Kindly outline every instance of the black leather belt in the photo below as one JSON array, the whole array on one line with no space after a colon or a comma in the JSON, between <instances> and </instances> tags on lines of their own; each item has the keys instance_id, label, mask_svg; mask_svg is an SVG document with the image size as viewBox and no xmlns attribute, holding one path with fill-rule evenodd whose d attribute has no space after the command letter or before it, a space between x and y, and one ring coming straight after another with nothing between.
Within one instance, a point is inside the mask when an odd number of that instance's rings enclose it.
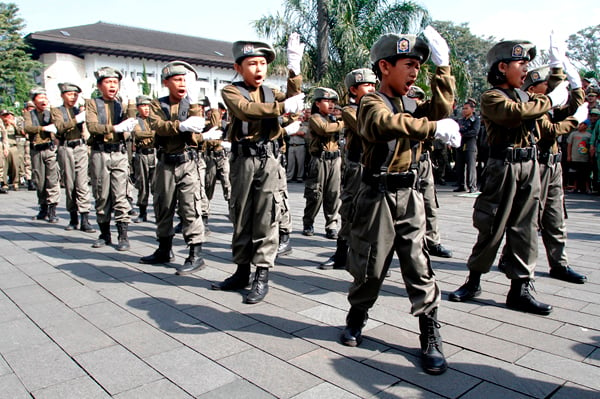
<instances>
[{"instance_id":1,"label":"black leather belt","mask_svg":"<svg viewBox=\"0 0 600 399\"><path fill-rule=\"evenodd\" d=\"M252 157L256 157L265 158L271 155L276 158L279 154L280 144L276 141L261 142L257 142L246 140L234 142L232 144L232 153L238 156Z\"/></svg>"},{"instance_id":2,"label":"black leather belt","mask_svg":"<svg viewBox=\"0 0 600 399\"><path fill-rule=\"evenodd\" d=\"M48 149L52 149L54 148L54 144L52 141L48 141L50 142L47 142L39 144L33 144L32 147L35 151L43 151Z\"/></svg>"},{"instance_id":3,"label":"black leather belt","mask_svg":"<svg viewBox=\"0 0 600 399\"><path fill-rule=\"evenodd\" d=\"M197 152L194 150L188 150L182 153L172 154L163 153L161 156L162 160L165 164L172 165L179 165L193 160L197 160L198 158Z\"/></svg>"},{"instance_id":4,"label":"black leather belt","mask_svg":"<svg viewBox=\"0 0 600 399\"><path fill-rule=\"evenodd\" d=\"M125 153L126 151L126 147L124 144L118 143L96 143L92 145L92 150L105 152L109 153L116 152L120 152Z\"/></svg>"},{"instance_id":5,"label":"black leather belt","mask_svg":"<svg viewBox=\"0 0 600 399\"><path fill-rule=\"evenodd\" d=\"M430 159L430 154L427 150L427 152L423 152L420 156L420 157L419 161L422 162L426 161Z\"/></svg>"},{"instance_id":6,"label":"black leather belt","mask_svg":"<svg viewBox=\"0 0 600 399\"><path fill-rule=\"evenodd\" d=\"M332 160L337 158L341 155L339 150L337 151L322 151L319 153L313 153L310 155L326 160Z\"/></svg>"},{"instance_id":7,"label":"black leather belt","mask_svg":"<svg viewBox=\"0 0 600 399\"><path fill-rule=\"evenodd\" d=\"M136 148L136 152L139 153L146 155L154 154L155 152L155 148Z\"/></svg>"},{"instance_id":8,"label":"black leather belt","mask_svg":"<svg viewBox=\"0 0 600 399\"><path fill-rule=\"evenodd\" d=\"M562 159L562 154L561 152L554 154L547 152L545 153L539 154L539 155L538 159L540 164L542 164L550 166L560 163Z\"/></svg>"},{"instance_id":9,"label":"black leather belt","mask_svg":"<svg viewBox=\"0 0 600 399\"><path fill-rule=\"evenodd\" d=\"M385 173L377 175L373 175L368 173L363 173L362 177L362 181L373 188L382 192L386 191L393 192L407 188L419 189L419 181L418 174L409 170L408 172L396 173Z\"/></svg>"},{"instance_id":10,"label":"black leather belt","mask_svg":"<svg viewBox=\"0 0 600 399\"><path fill-rule=\"evenodd\" d=\"M498 159L507 162L524 162L537 159L537 151L536 147L529 147L517 148L511 147L500 149L490 147L490 158Z\"/></svg>"},{"instance_id":11,"label":"black leather belt","mask_svg":"<svg viewBox=\"0 0 600 399\"><path fill-rule=\"evenodd\" d=\"M79 139L75 140L69 140L65 142L66 145L71 148L74 148L80 145L85 144L85 140L83 139Z\"/></svg>"},{"instance_id":12,"label":"black leather belt","mask_svg":"<svg viewBox=\"0 0 600 399\"><path fill-rule=\"evenodd\" d=\"M213 150L209 150L208 152L207 150L207 155L210 156L217 158L221 158L226 156L226 151L224 150L219 150L217 151Z\"/></svg>"},{"instance_id":13,"label":"black leather belt","mask_svg":"<svg viewBox=\"0 0 600 399\"><path fill-rule=\"evenodd\" d=\"M305 144L296 144L291 143L288 145L292 147L305 146Z\"/></svg>"}]
</instances>

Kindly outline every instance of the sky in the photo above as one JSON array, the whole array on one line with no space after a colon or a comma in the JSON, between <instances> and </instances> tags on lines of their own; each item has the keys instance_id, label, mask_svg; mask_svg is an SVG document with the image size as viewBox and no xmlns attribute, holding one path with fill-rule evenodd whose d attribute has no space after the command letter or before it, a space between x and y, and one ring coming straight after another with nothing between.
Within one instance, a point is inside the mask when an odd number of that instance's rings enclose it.
<instances>
[{"instance_id":1,"label":"sky","mask_svg":"<svg viewBox=\"0 0 600 399\"><path fill-rule=\"evenodd\" d=\"M183 2L169 8L170 1L159 0L89 0L81 2L54 0L50 6L47 1L33 0L17 0L16 3L26 24L25 33L94 23L99 21L220 40L231 41L260 39L253 30L252 22L262 17L282 10L282 0L206 0ZM493 36L498 39L511 39L530 40L541 49L548 48L550 30L565 38L582 29L599 23L600 7L598 0L505 0L501 1L451 0L415 0L426 7L434 20L452 21L456 24L467 22L473 34L484 37Z\"/></svg>"}]
</instances>

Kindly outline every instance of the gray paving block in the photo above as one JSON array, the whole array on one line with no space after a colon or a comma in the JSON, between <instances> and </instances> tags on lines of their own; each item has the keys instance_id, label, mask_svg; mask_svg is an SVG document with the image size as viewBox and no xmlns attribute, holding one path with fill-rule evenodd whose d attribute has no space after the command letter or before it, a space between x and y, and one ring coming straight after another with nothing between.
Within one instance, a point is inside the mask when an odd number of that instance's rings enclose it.
<instances>
[{"instance_id":1,"label":"gray paving block","mask_svg":"<svg viewBox=\"0 0 600 399\"><path fill-rule=\"evenodd\" d=\"M339 292L331 291L324 289L317 289L303 295L303 297L318 303L326 305L346 311L349 307L347 296L347 292ZM349 283L344 282L345 286Z\"/></svg>"},{"instance_id":2,"label":"gray paving block","mask_svg":"<svg viewBox=\"0 0 600 399\"><path fill-rule=\"evenodd\" d=\"M292 310L299 311L305 310L313 307L319 304L314 301L303 296L280 289L271 291L268 296L270 302L276 304L281 307Z\"/></svg>"},{"instance_id":3,"label":"gray paving block","mask_svg":"<svg viewBox=\"0 0 600 399\"><path fill-rule=\"evenodd\" d=\"M62 348L67 353L72 356L87 352L91 352L96 350L114 345L115 343L111 338L99 329L84 319L80 317L78 319L50 326L44 329L45 333Z\"/></svg>"},{"instance_id":4,"label":"gray paving block","mask_svg":"<svg viewBox=\"0 0 600 399\"><path fill-rule=\"evenodd\" d=\"M11 373L12 374L8 374L0 376L0 399L31 399L31 396L27 390L16 375Z\"/></svg>"},{"instance_id":5,"label":"gray paving block","mask_svg":"<svg viewBox=\"0 0 600 399\"><path fill-rule=\"evenodd\" d=\"M162 331L137 318L134 322L105 329L105 333L109 335L121 345L133 353L142 358L147 357L171 350L181 346L181 344Z\"/></svg>"},{"instance_id":6,"label":"gray paving block","mask_svg":"<svg viewBox=\"0 0 600 399\"><path fill-rule=\"evenodd\" d=\"M160 354L147 358L146 361L167 378L192 395L196 396L228 384L238 379L236 375L222 366L214 362L194 351L185 347L181 347L168 352L164 352Z\"/></svg>"},{"instance_id":7,"label":"gray paving block","mask_svg":"<svg viewBox=\"0 0 600 399\"><path fill-rule=\"evenodd\" d=\"M504 324L488 333L488 335L507 340L526 346L555 354L559 356L569 358L574 360L581 361L591 354L595 347L591 345L582 344L567 339L544 333L508 324Z\"/></svg>"},{"instance_id":8,"label":"gray paving block","mask_svg":"<svg viewBox=\"0 0 600 399\"><path fill-rule=\"evenodd\" d=\"M199 305L185 309L184 312L205 324L212 326L214 328L224 331L234 330L253 324L257 323L257 321L243 314L234 311L219 304L207 301Z\"/></svg>"},{"instance_id":9,"label":"gray paving block","mask_svg":"<svg viewBox=\"0 0 600 399\"><path fill-rule=\"evenodd\" d=\"M55 344L48 342L48 343L36 345L32 344L27 345L17 350L7 353L3 353L4 358L29 391L33 391L80 377L85 375L84 371L66 354Z\"/></svg>"},{"instance_id":10,"label":"gray paving block","mask_svg":"<svg viewBox=\"0 0 600 399\"><path fill-rule=\"evenodd\" d=\"M275 398L274 396L245 380L237 380L233 382L201 395L197 396L198 399L222 399L241 398L264 399L270 399Z\"/></svg>"},{"instance_id":11,"label":"gray paving block","mask_svg":"<svg viewBox=\"0 0 600 399\"><path fill-rule=\"evenodd\" d=\"M28 276L24 273L20 271L15 271L11 272L2 274L2 279L0 279L0 289L5 290L11 288L27 286L36 285L35 281Z\"/></svg>"},{"instance_id":12,"label":"gray paving block","mask_svg":"<svg viewBox=\"0 0 600 399\"><path fill-rule=\"evenodd\" d=\"M421 388L405 382L400 382L389 387L383 391L374 396L375 398L380 399L396 399L400 398L405 399L439 399L444 398L432 392L427 391Z\"/></svg>"},{"instance_id":13,"label":"gray paving block","mask_svg":"<svg viewBox=\"0 0 600 399\"><path fill-rule=\"evenodd\" d=\"M2 323L13 320L23 318L26 316L11 300L7 299L2 299L4 300L0 300L0 323Z\"/></svg>"},{"instance_id":14,"label":"gray paving block","mask_svg":"<svg viewBox=\"0 0 600 399\"><path fill-rule=\"evenodd\" d=\"M243 378L252 382L264 390L279 398L289 398L321 383L321 380L295 366L276 358L257 349L251 349L247 351L219 360L219 363Z\"/></svg>"},{"instance_id":15,"label":"gray paving block","mask_svg":"<svg viewBox=\"0 0 600 399\"><path fill-rule=\"evenodd\" d=\"M452 356L448 360L452 368L462 372L511 390L537 398L545 398L564 382L565 380L546 375L534 370L477 353L464 350Z\"/></svg>"},{"instance_id":16,"label":"gray paving block","mask_svg":"<svg viewBox=\"0 0 600 399\"><path fill-rule=\"evenodd\" d=\"M445 307L441 307L438 312L438 320L443 324L449 324L458 327L485 334L501 325L502 323L496 320L486 317L482 317L472 314Z\"/></svg>"},{"instance_id":17,"label":"gray paving block","mask_svg":"<svg viewBox=\"0 0 600 399\"><path fill-rule=\"evenodd\" d=\"M322 379L361 397L365 397L373 395L385 389L399 381L398 378L354 360L350 357L345 357L331 351L324 349L319 349L291 360L291 363L312 374L318 376Z\"/></svg>"},{"instance_id":18,"label":"gray paving block","mask_svg":"<svg viewBox=\"0 0 600 399\"><path fill-rule=\"evenodd\" d=\"M81 283L66 274L61 272L61 273L44 274L35 276L33 277L38 284L45 288L49 291L54 292L58 292L65 289L75 287L80 287L83 285Z\"/></svg>"},{"instance_id":19,"label":"gray paving block","mask_svg":"<svg viewBox=\"0 0 600 399\"><path fill-rule=\"evenodd\" d=\"M600 316L596 316L588 314L561 309L556 309L548 316L553 319L561 322L575 325L590 329L600 330Z\"/></svg>"},{"instance_id":20,"label":"gray paving block","mask_svg":"<svg viewBox=\"0 0 600 399\"><path fill-rule=\"evenodd\" d=\"M308 341L288 333L283 332L267 325L261 323L257 323L240 329L236 331L228 332L232 335L263 351L283 360L287 360L317 349L317 346Z\"/></svg>"},{"instance_id":21,"label":"gray paving block","mask_svg":"<svg viewBox=\"0 0 600 399\"><path fill-rule=\"evenodd\" d=\"M587 344L594 345L598 343L598 338L600 335L600 331L598 330L590 329L585 327L568 324L565 324L561 327L552 333L558 336L570 339L577 342Z\"/></svg>"},{"instance_id":22,"label":"gray paving block","mask_svg":"<svg viewBox=\"0 0 600 399\"><path fill-rule=\"evenodd\" d=\"M458 397L466 392L478 384L481 380L460 372L453 369L452 363L448 363L450 368L443 374L438 376L432 376L427 374L422 370L420 357L415 356L393 350L391 350L366 360L363 363L383 372L396 376L400 379L443 396L450 397Z\"/></svg>"},{"instance_id":23,"label":"gray paving block","mask_svg":"<svg viewBox=\"0 0 600 399\"><path fill-rule=\"evenodd\" d=\"M319 305L314 307L300 311L298 313L309 318L316 320L317 322L333 326L344 326L346 320L347 310L343 310L327 305Z\"/></svg>"},{"instance_id":24,"label":"gray paving block","mask_svg":"<svg viewBox=\"0 0 600 399\"><path fill-rule=\"evenodd\" d=\"M517 364L536 370L543 373L567 380L579 385L598 390L600 390L600 380L598 377L598 367L568 359L562 357L537 350L533 350L525 356L518 360Z\"/></svg>"},{"instance_id":25,"label":"gray paving block","mask_svg":"<svg viewBox=\"0 0 600 399\"><path fill-rule=\"evenodd\" d=\"M96 381L107 391L112 395L138 387L151 382L159 380L162 376L145 363L122 347L116 345L76 356L75 359L95 381Z\"/></svg>"},{"instance_id":26,"label":"gray paving block","mask_svg":"<svg viewBox=\"0 0 600 399\"><path fill-rule=\"evenodd\" d=\"M146 296L129 300L126 304L126 309L141 319L158 328L170 332L185 327L191 327L200 323L200 322L187 314L174 308L171 301L169 301L164 298L160 301L148 301Z\"/></svg>"},{"instance_id":27,"label":"gray paving block","mask_svg":"<svg viewBox=\"0 0 600 399\"><path fill-rule=\"evenodd\" d=\"M567 381L552 397L552 399L574 399L572 398L581 399L597 399L599 396L599 392L595 389L591 389L587 387L581 386L568 382Z\"/></svg>"},{"instance_id":28,"label":"gray paving block","mask_svg":"<svg viewBox=\"0 0 600 399\"><path fill-rule=\"evenodd\" d=\"M110 395L105 391L93 380L88 375L70 380L32 392L33 396L37 399L79 399L83 398L90 399L101 399L110 398Z\"/></svg>"},{"instance_id":29,"label":"gray paving block","mask_svg":"<svg viewBox=\"0 0 600 399\"><path fill-rule=\"evenodd\" d=\"M461 399L479 399L483 398L488 399L504 399L508 398L513 399L526 399L530 397L497 385L486 382L483 382L474 388L461 397Z\"/></svg>"},{"instance_id":30,"label":"gray paving block","mask_svg":"<svg viewBox=\"0 0 600 399\"><path fill-rule=\"evenodd\" d=\"M170 332L169 335L180 342L212 360L216 360L245 351L251 346L239 339L229 334L231 333L226 334L209 326L202 324L198 324L191 328L183 328Z\"/></svg>"},{"instance_id":31,"label":"gray paving block","mask_svg":"<svg viewBox=\"0 0 600 399\"><path fill-rule=\"evenodd\" d=\"M594 365L598 367L600 367L600 349L596 348L589 357L584 360L585 363Z\"/></svg>"},{"instance_id":32,"label":"gray paving block","mask_svg":"<svg viewBox=\"0 0 600 399\"><path fill-rule=\"evenodd\" d=\"M515 311L507 308L490 306L485 306L471 312L484 318L490 318L504 323L508 323L528 328L539 331L550 333L561 327L562 322L547 317L535 316L527 313Z\"/></svg>"},{"instance_id":33,"label":"gray paving block","mask_svg":"<svg viewBox=\"0 0 600 399\"><path fill-rule=\"evenodd\" d=\"M13 372L12 370L3 358L0 355L0 375L4 375L9 374Z\"/></svg>"},{"instance_id":34,"label":"gray paving block","mask_svg":"<svg viewBox=\"0 0 600 399\"><path fill-rule=\"evenodd\" d=\"M244 312L245 315L281 330L289 333L309 327L316 324L314 320L300 315L292 311L285 309L263 302L263 303L257 305L249 306L246 305L247 312Z\"/></svg>"},{"instance_id":35,"label":"gray paving block","mask_svg":"<svg viewBox=\"0 0 600 399\"><path fill-rule=\"evenodd\" d=\"M26 313L28 317L36 323L39 327L44 328L51 326L79 321L81 318L76 312L54 297L51 297L50 299L44 302L38 302L30 304L21 305L22 310Z\"/></svg>"},{"instance_id":36,"label":"gray paving block","mask_svg":"<svg viewBox=\"0 0 600 399\"><path fill-rule=\"evenodd\" d=\"M99 328L104 329L115 327L131 323L139 319L115 304L107 300L102 302L76 308L76 312L84 318Z\"/></svg>"},{"instance_id":37,"label":"gray paving block","mask_svg":"<svg viewBox=\"0 0 600 399\"><path fill-rule=\"evenodd\" d=\"M192 397L172 382L166 379L163 379L126 391L114 396L115 399L190 399Z\"/></svg>"},{"instance_id":38,"label":"gray paving block","mask_svg":"<svg viewBox=\"0 0 600 399\"><path fill-rule=\"evenodd\" d=\"M294 396L293 399L319 399L323 398L332 399L358 399L359 397L345 390L330 383L325 382Z\"/></svg>"},{"instance_id":39,"label":"gray paving block","mask_svg":"<svg viewBox=\"0 0 600 399\"><path fill-rule=\"evenodd\" d=\"M0 331L3 331L0 335L0 353L4 355L13 351L25 349L29 346L45 344L50 342L50 340L42 331L38 329L36 325L27 318L21 318L8 321L0 324Z\"/></svg>"}]
</instances>

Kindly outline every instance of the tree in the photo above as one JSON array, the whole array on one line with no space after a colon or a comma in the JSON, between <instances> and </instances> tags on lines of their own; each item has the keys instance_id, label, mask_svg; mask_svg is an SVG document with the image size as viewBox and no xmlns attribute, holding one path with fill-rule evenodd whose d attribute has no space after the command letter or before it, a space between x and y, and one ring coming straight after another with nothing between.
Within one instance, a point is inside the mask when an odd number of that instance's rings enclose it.
<instances>
[{"instance_id":1,"label":"tree","mask_svg":"<svg viewBox=\"0 0 600 399\"><path fill-rule=\"evenodd\" d=\"M142 94L145 95L150 95L151 89L151 87L148 81L148 78L145 63L143 64L142 81Z\"/></svg>"},{"instance_id":2,"label":"tree","mask_svg":"<svg viewBox=\"0 0 600 399\"><path fill-rule=\"evenodd\" d=\"M356 68L371 67L369 56L370 47L382 34L390 32L418 33L425 26L429 18L427 10L418 4L409 1L367 0L285 0L283 14L267 15L253 23L258 34L272 40L276 47L285 48L288 36L293 32L298 32L306 46L303 62L303 75L306 81L333 88L340 93L344 93L343 81L345 74ZM285 61L281 54L272 65L272 72L285 74Z\"/></svg>"},{"instance_id":3,"label":"tree","mask_svg":"<svg viewBox=\"0 0 600 399\"><path fill-rule=\"evenodd\" d=\"M2 107L12 109L16 111L16 103L24 104L29 98L29 91L34 85L33 73L38 72L43 65L37 61L33 61L27 51L28 47L23 38L21 32L24 27L24 20L17 15L19 11L18 7L12 3L0 3L0 72L0 102Z\"/></svg>"},{"instance_id":4,"label":"tree","mask_svg":"<svg viewBox=\"0 0 600 399\"><path fill-rule=\"evenodd\" d=\"M586 27L575 34L570 35L567 41L568 50L567 54L571 59L580 63L584 69L590 72L593 72L595 76L600 76L600 59L598 54L598 50L600 47L600 25Z\"/></svg>"}]
</instances>

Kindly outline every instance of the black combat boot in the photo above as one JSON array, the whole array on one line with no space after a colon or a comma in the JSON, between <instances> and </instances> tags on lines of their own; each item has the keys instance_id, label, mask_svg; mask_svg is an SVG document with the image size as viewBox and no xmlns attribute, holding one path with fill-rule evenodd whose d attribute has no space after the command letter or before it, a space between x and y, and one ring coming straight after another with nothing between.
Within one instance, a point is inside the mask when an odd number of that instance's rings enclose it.
<instances>
[{"instance_id":1,"label":"black combat boot","mask_svg":"<svg viewBox=\"0 0 600 399\"><path fill-rule=\"evenodd\" d=\"M75 230L78 228L78 216L77 211L71 211L70 214L70 220L69 224L64 229L68 231Z\"/></svg>"},{"instance_id":2,"label":"black combat boot","mask_svg":"<svg viewBox=\"0 0 600 399\"><path fill-rule=\"evenodd\" d=\"M82 211L81 216L80 230L87 233L95 233L96 231L92 226L89 221L89 213L87 212L83 212Z\"/></svg>"},{"instance_id":3,"label":"black combat boot","mask_svg":"<svg viewBox=\"0 0 600 399\"><path fill-rule=\"evenodd\" d=\"M128 232L128 223L122 222L117 222L116 224L118 231L118 242L116 248L119 251L125 251L130 249L130 243L129 243L127 234Z\"/></svg>"},{"instance_id":4,"label":"black combat boot","mask_svg":"<svg viewBox=\"0 0 600 399\"><path fill-rule=\"evenodd\" d=\"M33 218L36 220L47 220L48 216L48 205L46 204L41 204L40 207L39 213Z\"/></svg>"},{"instance_id":5,"label":"black combat boot","mask_svg":"<svg viewBox=\"0 0 600 399\"><path fill-rule=\"evenodd\" d=\"M204 269L206 265L203 258L202 249L202 243L196 244L190 244L189 256L186 259L184 263L181 267L177 268L176 275L186 275Z\"/></svg>"},{"instance_id":6,"label":"black combat boot","mask_svg":"<svg viewBox=\"0 0 600 399\"><path fill-rule=\"evenodd\" d=\"M8 189L6 187L5 183L1 181L0 182L0 194L8 194Z\"/></svg>"},{"instance_id":7,"label":"black combat boot","mask_svg":"<svg viewBox=\"0 0 600 399\"><path fill-rule=\"evenodd\" d=\"M526 278L522 279L517 279L511 280L511 287L508 293L506 303L508 308L525 312L542 315L546 315L550 314L553 308L551 305L545 304L538 301L531 295L530 288L534 290L533 286L530 279Z\"/></svg>"},{"instance_id":8,"label":"black combat boot","mask_svg":"<svg viewBox=\"0 0 600 399\"><path fill-rule=\"evenodd\" d=\"M222 282L212 283L211 288L214 290L218 290L229 291L238 290L246 288L249 284L250 280L250 264L238 264L236 270L233 275L227 278Z\"/></svg>"},{"instance_id":9,"label":"black combat boot","mask_svg":"<svg viewBox=\"0 0 600 399\"><path fill-rule=\"evenodd\" d=\"M245 303L250 304L255 304L261 302L267 294L269 289L268 286L268 280L269 268L265 267L257 267L250 291L246 297Z\"/></svg>"},{"instance_id":10,"label":"black combat boot","mask_svg":"<svg viewBox=\"0 0 600 399\"><path fill-rule=\"evenodd\" d=\"M166 237L158 237L159 246L157 250L152 254L148 256L142 257L139 262L143 264L156 264L173 262L175 259L172 249L172 244L173 236Z\"/></svg>"},{"instance_id":11,"label":"black combat boot","mask_svg":"<svg viewBox=\"0 0 600 399\"><path fill-rule=\"evenodd\" d=\"M342 333L340 337L340 341L343 345L353 347L359 346L362 341L362 328L365 326L368 319L368 315L366 311L361 310L355 307L351 307L346 318L346 326Z\"/></svg>"},{"instance_id":12,"label":"black combat boot","mask_svg":"<svg viewBox=\"0 0 600 399\"><path fill-rule=\"evenodd\" d=\"M110 225L109 221L104 223L98 223L99 225L100 231L100 235L98 239L92 245L93 248L99 248L103 247L107 245L111 245L112 243L110 231Z\"/></svg>"},{"instance_id":13,"label":"black combat boot","mask_svg":"<svg viewBox=\"0 0 600 399\"><path fill-rule=\"evenodd\" d=\"M140 211L138 216L135 220L134 218L134 223L148 222L147 221L147 206L145 205L140 205L139 207Z\"/></svg>"},{"instance_id":14,"label":"black combat boot","mask_svg":"<svg viewBox=\"0 0 600 399\"><path fill-rule=\"evenodd\" d=\"M455 291L449 294L449 300L456 302L462 302L475 297L479 296L481 293L481 288L480 283L481 273L477 272L471 271L466 282L460 287Z\"/></svg>"},{"instance_id":15,"label":"black combat boot","mask_svg":"<svg viewBox=\"0 0 600 399\"><path fill-rule=\"evenodd\" d=\"M277 252L277 256L282 256L287 255L292 253L292 248L289 234L280 232L279 239L279 244Z\"/></svg>"},{"instance_id":16,"label":"black combat boot","mask_svg":"<svg viewBox=\"0 0 600 399\"><path fill-rule=\"evenodd\" d=\"M580 284L584 284L587 280L586 276L573 270L570 266L556 266L550 268L549 275L553 278L573 283Z\"/></svg>"},{"instance_id":17,"label":"black combat boot","mask_svg":"<svg viewBox=\"0 0 600 399\"><path fill-rule=\"evenodd\" d=\"M443 374L446 370L448 365L442 351L442 340L439 331L440 326L437 320L437 307L428 314L423 314L419 316L420 339L421 351L422 367L425 372L429 374L436 375Z\"/></svg>"},{"instance_id":18,"label":"black combat boot","mask_svg":"<svg viewBox=\"0 0 600 399\"><path fill-rule=\"evenodd\" d=\"M59 220L56 214L56 208L57 204L49 204L48 207L48 214L47 221L50 223L54 224L58 223Z\"/></svg>"},{"instance_id":19,"label":"black combat boot","mask_svg":"<svg viewBox=\"0 0 600 399\"><path fill-rule=\"evenodd\" d=\"M452 258L452 251L446 248L440 243L434 245L430 248L428 248L428 253L433 256L441 257L446 258Z\"/></svg>"},{"instance_id":20,"label":"black combat boot","mask_svg":"<svg viewBox=\"0 0 600 399\"><path fill-rule=\"evenodd\" d=\"M336 251L330 258L321 264L318 268L323 270L338 269L346 269L347 261L348 246L346 240L338 238L337 242Z\"/></svg>"},{"instance_id":21,"label":"black combat boot","mask_svg":"<svg viewBox=\"0 0 600 399\"><path fill-rule=\"evenodd\" d=\"M211 231L208 225L208 215L202 215L202 220L204 227L204 234L206 235L210 235L211 233Z\"/></svg>"},{"instance_id":22,"label":"black combat boot","mask_svg":"<svg viewBox=\"0 0 600 399\"><path fill-rule=\"evenodd\" d=\"M27 187L28 191L36 191L36 186L33 180L29 179L28 181L27 179Z\"/></svg>"}]
</instances>

